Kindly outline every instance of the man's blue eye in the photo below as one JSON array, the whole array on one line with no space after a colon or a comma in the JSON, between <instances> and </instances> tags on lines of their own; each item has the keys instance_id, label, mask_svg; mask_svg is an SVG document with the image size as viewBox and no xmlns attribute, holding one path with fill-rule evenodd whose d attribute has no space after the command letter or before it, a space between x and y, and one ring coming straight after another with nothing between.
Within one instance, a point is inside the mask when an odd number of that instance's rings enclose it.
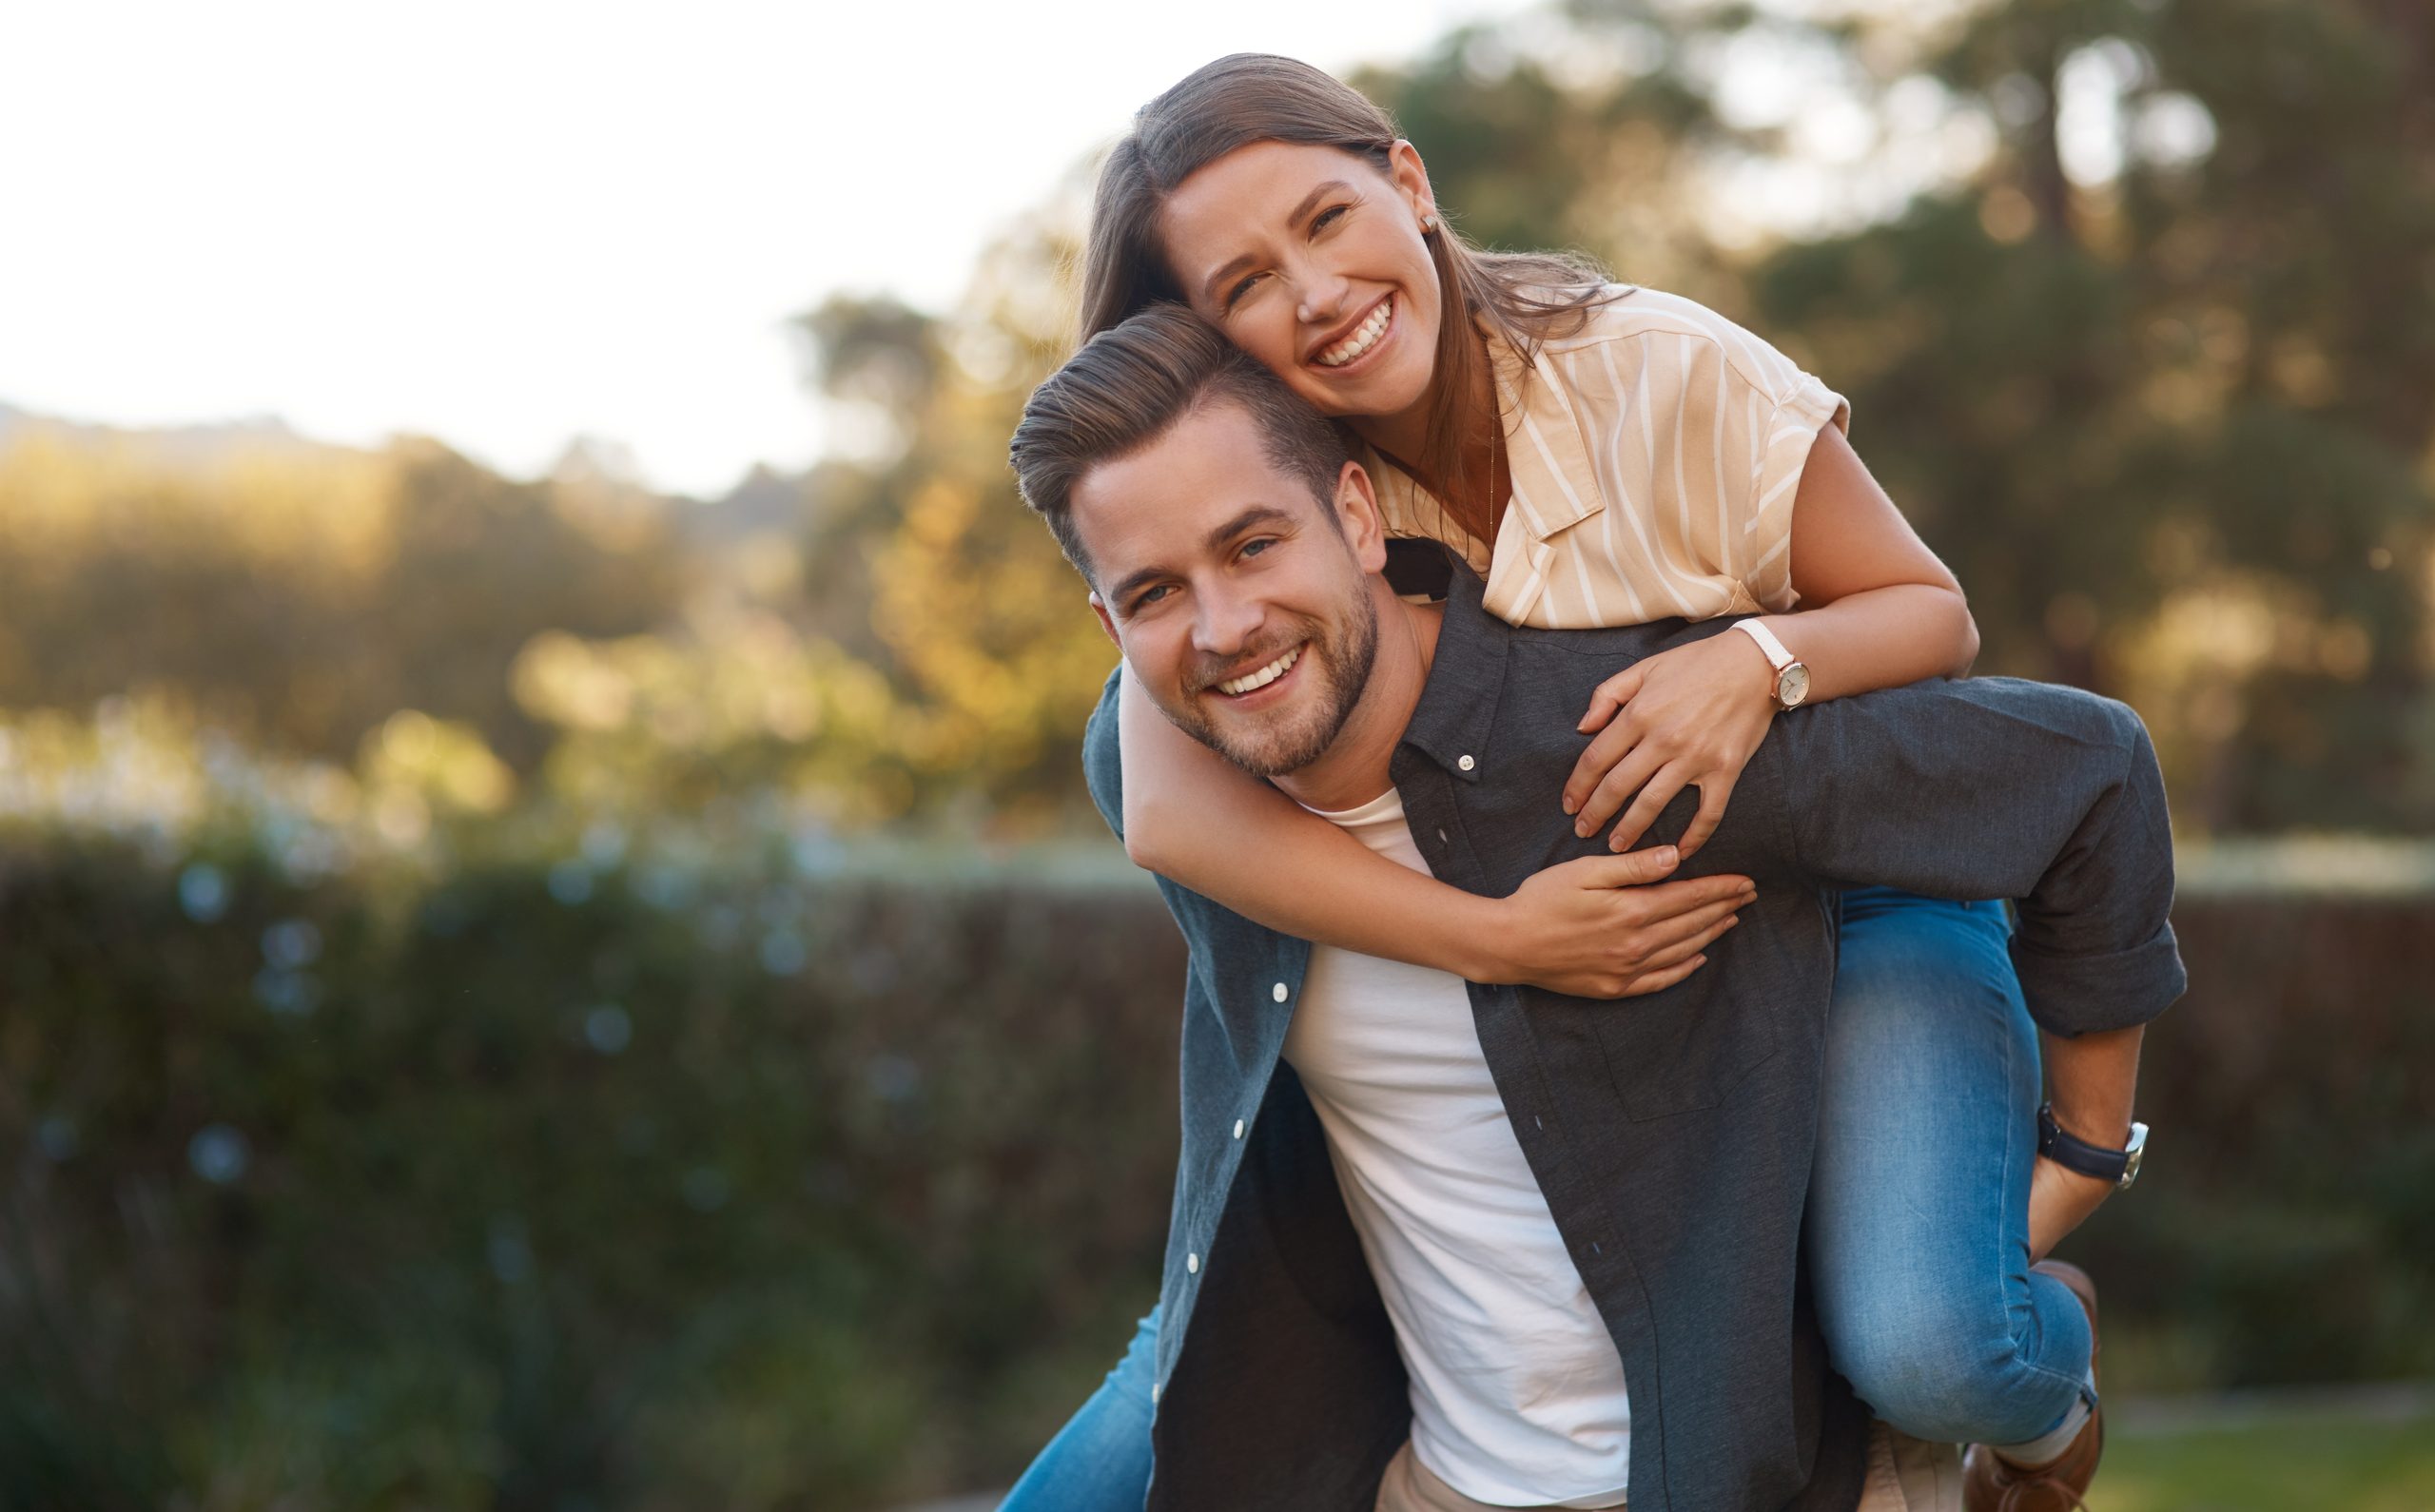
<instances>
[{"instance_id":1,"label":"man's blue eye","mask_svg":"<svg viewBox=\"0 0 2435 1512\"><path fill-rule=\"evenodd\" d=\"M1262 537L1247 543L1241 552L1244 556L1252 555L1276 543L1276 537Z\"/></svg>"}]
</instances>

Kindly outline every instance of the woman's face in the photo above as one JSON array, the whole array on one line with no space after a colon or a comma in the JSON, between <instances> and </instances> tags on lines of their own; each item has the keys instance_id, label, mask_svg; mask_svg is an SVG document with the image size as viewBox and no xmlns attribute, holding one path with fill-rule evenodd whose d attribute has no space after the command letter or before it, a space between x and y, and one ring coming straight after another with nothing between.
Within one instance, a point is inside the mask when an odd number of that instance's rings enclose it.
<instances>
[{"instance_id":1,"label":"woman's face","mask_svg":"<svg viewBox=\"0 0 2435 1512\"><path fill-rule=\"evenodd\" d=\"M1409 144L1398 142L1384 175L1364 159L1334 148L1270 141L1239 147L1191 173L1168 198L1159 229L1170 270L1192 307L1325 415L1353 417L1395 416L1417 409L1431 386L1443 300L1420 222L1434 209L1420 160Z\"/></svg>"}]
</instances>

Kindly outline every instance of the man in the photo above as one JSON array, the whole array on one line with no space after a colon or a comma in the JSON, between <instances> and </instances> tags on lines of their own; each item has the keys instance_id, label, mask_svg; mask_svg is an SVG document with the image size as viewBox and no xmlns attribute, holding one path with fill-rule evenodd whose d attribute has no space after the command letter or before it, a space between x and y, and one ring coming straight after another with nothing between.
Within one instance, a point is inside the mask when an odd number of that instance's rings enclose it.
<instances>
[{"instance_id":1,"label":"man","mask_svg":"<svg viewBox=\"0 0 2435 1512\"><path fill-rule=\"evenodd\" d=\"M2015 955L2034 1015L2061 1035L2131 1029L2164 1010L2184 983L2169 923L2172 858L2160 783L2143 728L2122 706L2067 689L1991 679L1874 693L1784 715L1753 759L1698 867L1753 877L1757 893L1705 971L1626 1005L1448 979L1283 938L1162 881L1193 954L1183 1035L1183 1143L1157 1347L1154 1507L1236 1509L1622 1503L1646 1512L1852 1507L1860 1492L1862 1410L1828 1367L1801 1288L1798 1250L1841 886L1878 882L1952 897L2020 899ZM1174 723L1311 807L1470 891L1502 894L1543 866L1593 851L1550 801L1585 744L1571 721L1598 682L1631 661L1727 628L1727 620L1560 633L1514 629L1483 612L1476 582L1455 571L1443 610L1403 602L1380 576L1385 549L1369 482L1326 424L1186 313L1154 309L1098 338L1034 396L1012 449L1024 492L1094 589L1094 606L1146 691ZM1095 799L1121 825L1111 683L1085 750ZM1685 794L1649 841L1679 837L1695 805Z\"/></svg>"}]
</instances>

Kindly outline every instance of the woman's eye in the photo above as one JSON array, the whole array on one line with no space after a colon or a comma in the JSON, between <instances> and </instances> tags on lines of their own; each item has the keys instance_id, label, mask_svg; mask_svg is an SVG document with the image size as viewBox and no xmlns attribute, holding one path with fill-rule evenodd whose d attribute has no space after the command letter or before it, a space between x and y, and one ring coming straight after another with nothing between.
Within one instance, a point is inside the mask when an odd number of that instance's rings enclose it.
<instances>
[{"instance_id":1,"label":"woman's eye","mask_svg":"<svg viewBox=\"0 0 2435 1512\"><path fill-rule=\"evenodd\" d=\"M1260 275L1256 274L1247 276L1232 287L1225 296L1222 306L1229 311L1239 301L1256 281Z\"/></svg>"},{"instance_id":2,"label":"woman's eye","mask_svg":"<svg viewBox=\"0 0 2435 1512\"><path fill-rule=\"evenodd\" d=\"M1312 234L1316 235L1349 212L1349 205L1337 205L1322 212L1312 222Z\"/></svg>"}]
</instances>

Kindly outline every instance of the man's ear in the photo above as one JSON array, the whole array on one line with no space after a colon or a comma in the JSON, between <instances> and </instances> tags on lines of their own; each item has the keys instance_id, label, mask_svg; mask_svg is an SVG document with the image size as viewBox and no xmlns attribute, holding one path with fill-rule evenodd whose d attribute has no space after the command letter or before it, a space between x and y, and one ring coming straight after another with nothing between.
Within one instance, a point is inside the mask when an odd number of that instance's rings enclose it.
<instances>
[{"instance_id":1,"label":"man's ear","mask_svg":"<svg viewBox=\"0 0 2435 1512\"><path fill-rule=\"evenodd\" d=\"M1116 644L1121 652L1121 642L1106 606L1100 594L1094 590L1088 596L1088 600L1101 627L1111 642Z\"/></svg>"},{"instance_id":2,"label":"man's ear","mask_svg":"<svg viewBox=\"0 0 2435 1512\"><path fill-rule=\"evenodd\" d=\"M1435 215L1434 198L1426 168L1416 149L1409 140L1397 139L1390 148L1388 177L1407 201L1416 220Z\"/></svg>"},{"instance_id":3,"label":"man's ear","mask_svg":"<svg viewBox=\"0 0 2435 1512\"><path fill-rule=\"evenodd\" d=\"M1385 530L1372 479L1358 462L1347 460L1339 472L1333 502L1342 535L1365 572L1382 572L1386 561Z\"/></svg>"}]
</instances>

